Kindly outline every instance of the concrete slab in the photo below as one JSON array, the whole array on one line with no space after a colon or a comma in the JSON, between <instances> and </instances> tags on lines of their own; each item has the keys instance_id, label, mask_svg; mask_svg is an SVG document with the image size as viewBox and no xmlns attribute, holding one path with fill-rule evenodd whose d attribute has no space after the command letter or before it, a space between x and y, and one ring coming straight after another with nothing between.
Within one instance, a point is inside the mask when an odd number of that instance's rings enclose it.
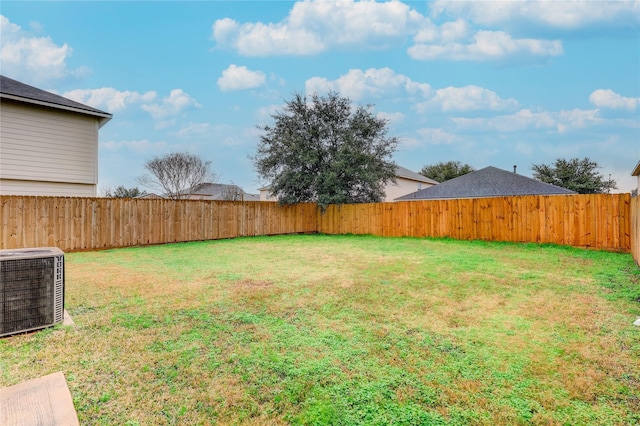
<instances>
[{"instance_id":1,"label":"concrete slab","mask_svg":"<svg viewBox=\"0 0 640 426\"><path fill-rule=\"evenodd\" d=\"M73 403L63 372L57 372L49 375L4 388L0 388L0 425L7 426L79 426L77 415Z\"/></svg>"},{"instance_id":2,"label":"concrete slab","mask_svg":"<svg viewBox=\"0 0 640 426\"><path fill-rule=\"evenodd\" d=\"M68 326L74 325L74 322L70 315L68 313L66 309L64 309L63 324L63 325Z\"/></svg>"}]
</instances>

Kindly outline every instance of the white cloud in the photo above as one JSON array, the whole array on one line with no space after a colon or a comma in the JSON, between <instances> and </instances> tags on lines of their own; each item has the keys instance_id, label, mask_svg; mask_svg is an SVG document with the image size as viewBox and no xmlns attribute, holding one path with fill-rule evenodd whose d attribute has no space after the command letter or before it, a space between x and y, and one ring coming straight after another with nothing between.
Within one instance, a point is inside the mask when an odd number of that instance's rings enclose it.
<instances>
[{"instance_id":1,"label":"white cloud","mask_svg":"<svg viewBox=\"0 0 640 426\"><path fill-rule=\"evenodd\" d=\"M234 21L232 26L228 21L224 19L224 38L216 38L216 34L221 34L219 26L221 21L214 22L213 28L214 38L218 44L223 46L227 44L236 49L243 56L297 55L306 55L318 53L326 49L324 43L314 34L302 28L291 28L285 24L274 24L252 23L240 25Z\"/></svg>"},{"instance_id":2,"label":"white cloud","mask_svg":"<svg viewBox=\"0 0 640 426\"><path fill-rule=\"evenodd\" d=\"M14 35L18 35L21 31L21 27L19 25L12 23L4 16L0 14L0 32L3 38L3 39L10 38Z\"/></svg>"},{"instance_id":3,"label":"white cloud","mask_svg":"<svg viewBox=\"0 0 640 426\"><path fill-rule=\"evenodd\" d=\"M167 129L168 128L173 127L176 123L175 117L171 119L165 120L160 120L156 121L154 125L154 129L159 130Z\"/></svg>"},{"instance_id":4,"label":"white cloud","mask_svg":"<svg viewBox=\"0 0 640 426\"><path fill-rule=\"evenodd\" d=\"M199 108L200 106L195 99L191 97L181 89L173 89L168 97L165 97L160 103L148 104L143 104L142 109L146 111L156 120L163 120L169 117L175 116L188 109L193 108Z\"/></svg>"},{"instance_id":5,"label":"white cloud","mask_svg":"<svg viewBox=\"0 0 640 426\"><path fill-rule=\"evenodd\" d=\"M240 23L228 18L215 21L212 27L212 37L219 47L231 48L246 56L295 55L311 55L338 48L384 49L401 43L411 36L416 44L408 49L409 56L417 60L502 61L514 56L518 60L526 58L538 60L563 54L563 47L560 40L555 40L513 36L507 29L514 33L522 33L538 27L568 30L587 28L640 28L640 1L536 1L532 0L508 1L436 1L428 4L434 20L452 19L438 25L403 2L397 1L382 2L345 0L341 1L310 0L295 3L286 18L276 23L249 22Z\"/></svg>"},{"instance_id":6,"label":"white cloud","mask_svg":"<svg viewBox=\"0 0 640 426\"><path fill-rule=\"evenodd\" d=\"M123 109L132 104L152 102L156 97L156 92L152 91L143 93L128 91L119 91L113 88L105 88L95 89L79 89L65 92L62 96L93 107L106 110L112 113Z\"/></svg>"},{"instance_id":7,"label":"white cloud","mask_svg":"<svg viewBox=\"0 0 640 426\"><path fill-rule=\"evenodd\" d=\"M583 128L593 124L602 122L601 118L598 115L598 110L583 110L578 108L571 110L564 110L556 113L557 128L561 132L572 129Z\"/></svg>"},{"instance_id":8,"label":"white cloud","mask_svg":"<svg viewBox=\"0 0 640 426\"><path fill-rule=\"evenodd\" d=\"M212 27L213 33L212 37L220 44L224 45L225 44L232 43L234 38L234 34L237 30L238 32L239 24L232 19L228 18L224 18L215 21Z\"/></svg>"},{"instance_id":9,"label":"white cloud","mask_svg":"<svg viewBox=\"0 0 640 426\"><path fill-rule=\"evenodd\" d=\"M224 138L223 143L224 145L229 146L240 146L244 144L244 142L242 139L235 137L232 136Z\"/></svg>"},{"instance_id":10,"label":"white cloud","mask_svg":"<svg viewBox=\"0 0 640 426\"><path fill-rule=\"evenodd\" d=\"M632 111L636 109L640 103L640 98L636 98L624 97L609 89L597 89L589 97L589 101L595 106L600 108L619 109L623 109Z\"/></svg>"},{"instance_id":11,"label":"white cloud","mask_svg":"<svg viewBox=\"0 0 640 426\"><path fill-rule=\"evenodd\" d=\"M268 122L272 121L272 116L283 110L284 105L280 104L271 104L258 108L256 115L258 122Z\"/></svg>"},{"instance_id":12,"label":"white cloud","mask_svg":"<svg viewBox=\"0 0 640 426\"><path fill-rule=\"evenodd\" d=\"M505 99L500 98L495 92L481 87L471 85L463 87L449 87L437 90L434 96L427 101L418 104L415 108L420 114L430 108L437 108L445 112L456 111L475 111L484 110L497 111L515 108L518 106L518 102L513 98Z\"/></svg>"},{"instance_id":13,"label":"white cloud","mask_svg":"<svg viewBox=\"0 0 640 426\"><path fill-rule=\"evenodd\" d=\"M334 91L355 101L374 98L409 98L414 104L413 109L420 113L433 109L445 111L499 111L513 109L518 106L518 102L513 98L503 99L493 91L477 86L451 87L435 90L427 83L417 82L402 74L395 73L392 69L386 67L379 69L372 68L365 71L358 69L352 69L346 74L333 81L319 77L313 77L306 81L305 86L306 93L326 93Z\"/></svg>"},{"instance_id":14,"label":"white cloud","mask_svg":"<svg viewBox=\"0 0 640 426\"><path fill-rule=\"evenodd\" d=\"M468 38L471 32L471 28L465 20L459 19L454 21L446 22L439 27L428 21L415 35L413 40L417 43L435 43L446 44L455 41Z\"/></svg>"},{"instance_id":15,"label":"white cloud","mask_svg":"<svg viewBox=\"0 0 640 426\"><path fill-rule=\"evenodd\" d=\"M266 75L260 71L252 71L247 68L248 67L231 64L227 69L222 72L222 76L216 81L221 91L230 91L251 89L259 87L265 84L266 80Z\"/></svg>"},{"instance_id":16,"label":"white cloud","mask_svg":"<svg viewBox=\"0 0 640 426\"><path fill-rule=\"evenodd\" d=\"M401 123L405 120L406 116L403 114L398 112L394 113L382 112L378 112L376 115L377 118L383 119L387 121L388 123L393 124Z\"/></svg>"},{"instance_id":17,"label":"white cloud","mask_svg":"<svg viewBox=\"0 0 640 426\"><path fill-rule=\"evenodd\" d=\"M512 132L523 131L529 129L552 129L555 125L555 121L551 113L545 112L533 112L527 109L523 109L513 114L496 116L489 118L467 118L455 117L451 120L461 128L482 131L493 130L501 132Z\"/></svg>"},{"instance_id":18,"label":"white cloud","mask_svg":"<svg viewBox=\"0 0 640 426\"><path fill-rule=\"evenodd\" d=\"M275 73L270 73L269 79L274 82L275 82L280 86L285 86L286 84L286 80L283 78L278 77Z\"/></svg>"},{"instance_id":19,"label":"white cloud","mask_svg":"<svg viewBox=\"0 0 640 426\"><path fill-rule=\"evenodd\" d=\"M355 45L371 48L378 48L392 41L401 41L416 31L426 21L425 17L402 2L394 1L381 3L370 1L357 2L352 0L338 1L324 1L313 0L295 3L287 17L279 23L240 23L228 18L215 21L212 28L212 37L219 46L237 49L241 55L250 56L291 55L307 55L320 53L332 47Z\"/></svg>"},{"instance_id":20,"label":"white cloud","mask_svg":"<svg viewBox=\"0 0 640 426\"><path fill-rule=\"evenodd\" d=\"M431 144L451 144L461 139L453 134L447 132L439 128L423 128L418 130L418 133L426 143Z\"/></svg>"},{"instance_id":21,"label":"white cloud","mask_svg":"<svg viewBox=\"0 0 640 426\"><path fill-rule=\"evenodd\" d=\"M410 137L399 137L399 146L403 149L412 149L421 146L422 144L418 139Z\"/></svg>"},{"instance_id":22,"label":"white cloud","mask_svg":"<svg viewBox=\"0 0 640 426\"><path fill-rule=\"evenodd\" d=\"M439 30L438 38L444 42L448 42L463 39L469 36L471 29L469 25L466 21L462 19L457 19L459 20L447 22L442 25Z\"/></svg>"},{"instance_id":23,"label":"white cloud","mask_svg":"<svg viewBox=\"0 0 640 426\"><path fill-rule=\"evenodd\" d=\"M306 93L326 93L330 91L336 91L349 98L356 101L368 97L374 98L387 97L391 95L415 95L422 98L428 95L431 91L430 84L415 82L405 75L395 73L392 69L386 67L379 69L371 68L365 71L358 69L352 69L346 74L333 81L318 77L314 77L308 80L305 84Z\"/></svg>"},{"instance_id":24,"label":"white cloud","mask_svg":"<svg viewBox=\"0 0 640 426\"><path fill-rule=\"evenodd\" d=\"M523 55L538 57L558 56L563 53L562 43L558 40L520 39L515 39L503 31L478 31L471 39L464 42L457 42L453 41L429 44L419 42L408 49L409 56L418 60L431 60L442 59L458 61L479 61L502 60L512 56Z\"/></svg>"},{"instance_id":25,"label":"white cloud","mask_svg":"<svg viewBox=\"0 0 640 426\"><path fill-rule=\"evenodd\" d=\"M119 91L113 88L101 88L99 89L79 89L70 91L63 94L67 98L98 108L105 109L110 112L120 111L134 104L141 104L141 109L149 113L157 122L155 126L157 130L171 126L176 123L172 118L187 110L193 108L199 108L200 106L195 99L191 97L181 89L173 89L169 95L158 102L154 102L157 98L157 94L154 90L143 93L132 91Z\"/></svg>"},{"instance_id":26,"label":"white cloud","mask_svg":"<svg viewBox=\"0 0 640 426\"><path fill-rule=\"evenodd\" d=\"M561 29L577 29L595 25L617 27L627 24L637 27L640 22L640 1L587 1L577 0L555 1L483 1L479 2L463 1L438 0L430 4L433 16L463 17L481 25L496 25L505 24L516 25L526 23Z\"/></svg>"},{"instance_id":27,"label":"white cloud","mask_svg":"<svg viewBox=\"0 0 640 426\"><path fill-rule=\"evenodd\" d=\"M22 81L40 85L71 76L80 77L88 73L89 69L85 67L70 69L66 63L73 50L66 44L58 45L49 37L34 37L22 30L20 26L11 22L5 17L0 14L0 61L2 65L2 73L7 76L17 78Z\"/></svg>"},{"instance_id":28,"label":"white cloud","mask_svg":"<svg viewBox=\"0 0 640 426\"><path fill-rule=\"evenodd\" d=\"M147 153L151 152L164 151L168 145L165 141L155 142L151 142L145 138L140 140L128 140L99 142L100 147L110 151L118 151L122 150L131 151L138 153Z\"/></svg>"},{"instance_id":29,"label":"white cloud","mask_svg":"<svg viewBox=\"0 0 640 426\"><path fill-rule=\"evenodd\" d=\"M598 110L582 110L578 109L568 110L564 110L557 112L548 112L546 111L534 112L528 109L523 109L513 114L503 115L487 118L466 118L456 117L451 120L462 129L477 131L520 132L535 130L554 130L561 133L571 130L601 123L602 119L598 115Z\"/></svg>"},{"instance_id":30,"label":"white cloud","mask_svg":"<svg viewBox=\"0 0 640 426\"><path fill-rule=\"evenodd\" d=\"M187 127L180 129L177 133L178 136L183 136L202 135L207 134L211 131L211 127L209 123L189 123Z\"/></svg>"}]
</instances>

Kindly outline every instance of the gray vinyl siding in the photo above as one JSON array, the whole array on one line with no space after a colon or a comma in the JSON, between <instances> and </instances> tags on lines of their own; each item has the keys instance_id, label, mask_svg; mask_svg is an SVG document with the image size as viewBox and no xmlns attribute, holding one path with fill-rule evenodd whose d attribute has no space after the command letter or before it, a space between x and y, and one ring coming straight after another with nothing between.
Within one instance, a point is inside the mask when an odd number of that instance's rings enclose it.
<instances>
[{"instance_id":1,"label":"gray vinyl siding","mask_svg":"<svg viewBox=\"0 0 640 426\"><path fill-rule=\"evenodd\" d=\"M3 100L0 106L0 178L14 181L38 181L28 188L41 187L43 183L50 182L81 184L77 188L84 188L79 192L87 194L85 186L93 187L93 196L97 182L98 119L91 116L12 102ZM14 186L15 182L10 185L5 181L2 187ZM69 185L62 185L64 191L68 190ZM1 193L6 193L4 188Z\"/></svg>"}]
</instances>

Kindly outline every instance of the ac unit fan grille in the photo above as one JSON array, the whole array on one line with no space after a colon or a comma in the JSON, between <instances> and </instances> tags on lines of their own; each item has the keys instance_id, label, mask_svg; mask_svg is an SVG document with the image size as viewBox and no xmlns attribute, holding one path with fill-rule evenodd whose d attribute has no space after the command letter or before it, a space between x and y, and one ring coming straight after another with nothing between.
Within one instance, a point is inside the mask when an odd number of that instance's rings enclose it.
<instances>
[{"instance_id":1,"label":"ac unit fan grille","mask_svg":"<svg viewBox=\"0 0 640 426\"><path fill-rule=\"evenodd\" d=\"M63 321L64 285L64 277L63 256L50 256L24 259L7 260L0 263L0 272L2 284L0 291L0 335L4 335L49 326Z\"/></svg>"}]
</instances>

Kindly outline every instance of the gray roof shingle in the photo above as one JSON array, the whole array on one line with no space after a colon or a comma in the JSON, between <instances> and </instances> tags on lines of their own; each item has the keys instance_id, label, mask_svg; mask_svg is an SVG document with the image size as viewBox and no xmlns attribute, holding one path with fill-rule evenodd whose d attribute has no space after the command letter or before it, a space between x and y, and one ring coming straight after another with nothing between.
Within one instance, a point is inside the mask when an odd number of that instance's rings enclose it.
<instances>
[{"instance_id":1,"label":"gray roof shingle","mask_svg":"<svg viewBox=\"0 0 640 426\"><path fill-rule=\"evenodd\" d=\"M101 118L101 125L107 122L112 116L111 114L83 104L20 82L4 76L0 75L0 97L10 99L62 109L68 110L95 116Z\"/></svg>"},{"instance_id":2,"label":"gray roof shingle","mask_svg":"<svg viewBox=\"0 0 640 426\"><path fill-rule=\"evenodd\" d=\"M575 192L495 167L490 166L474 172L452 179L431 187L397 198L396 201L432 199L473 198L506 196L527 195L542 195L575 194Z\"/></svg>"},{"instance_id":3,"label":"gray roof shingle","mask_svg":"<svg viewBox=\"0 0 640 426\"><path fill-rule=\"evenodd\" d=\"M237 196L242 195L242 199L245 201L259 201L259 195L253 194L249 194L243 191L243 189L237 185L233 185L216 183L204 183L195 187L190 190L192 196L203 196L208 198L206 199L217 200L222 200L227 199L230 195Z\"/></svg>"}]
</instances>

